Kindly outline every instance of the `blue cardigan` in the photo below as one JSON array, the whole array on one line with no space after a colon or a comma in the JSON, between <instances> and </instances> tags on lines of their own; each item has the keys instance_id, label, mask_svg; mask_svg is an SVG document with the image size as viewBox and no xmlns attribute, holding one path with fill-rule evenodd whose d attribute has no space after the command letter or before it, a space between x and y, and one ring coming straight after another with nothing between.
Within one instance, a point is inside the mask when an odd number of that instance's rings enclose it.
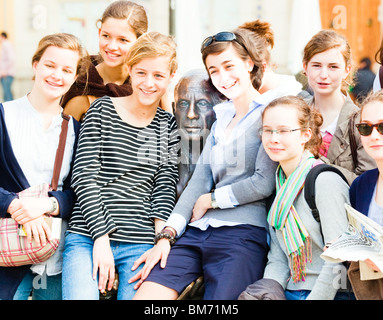
<instances>
[{"instance_id":1,"label":"blue cardigan","mask_svg":"<svg viewBox=\"0 0 383 320\"><path fill-rule=\"evenodd\" d=\"M22 191L30 186L15 157L7 130L4 117L4 110L2 104L0 104L0 218L5 218L7 215L7 210L12 200L17 197L16 193ZM18 286L28 270L30 269L30 265L19 267L0 267L0 299L7 300L12 299L16 291ZM56 198L59 204L60 210L60 217L66 219L70 217L75 200L75 196L74 192L70 187L72 171L68 176L64 182L63 191L56 191L50 192L50 195ZM80 125L75 119L73 119L74 129L76 137L75 141L74 152L76 149ZM72 166L75 155L73 151Z\"/></svg>"},{"instance_id":2,"label":"blue cardigan","mask_svg":"<svg viewBox=\"0 0 383 320\"><path fill-rule=\"evenodd\" d=\"M372 198L373 194L379 175L378 169L374 169L365 172L355 179L350 188L350 200L352 207L367 216L369 208Z\"/></svg>"}]
</instances>

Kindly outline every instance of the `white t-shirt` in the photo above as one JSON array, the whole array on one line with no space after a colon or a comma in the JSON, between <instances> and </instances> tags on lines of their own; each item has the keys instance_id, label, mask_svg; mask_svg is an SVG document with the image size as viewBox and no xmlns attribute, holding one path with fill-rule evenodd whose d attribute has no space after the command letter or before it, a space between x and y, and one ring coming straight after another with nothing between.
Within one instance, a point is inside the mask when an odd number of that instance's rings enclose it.
<instances>
[{"instance_id":1,"label":"white t-shirt","mask_svg":"<svg viewBox=\"0 0 383 320\"><path fill-rule=\"evenodd\" d=\"M42 119L39 113L31 104L26 96L3 104L5 120L14 155L31 187L44 183L51 183L55 158L58 145L61 128L62 118L60 114L54 117L50 127L45 131L43 127ZM62 190L63 182L69 173L72 158L75 135L71 118L68 128L68 132L65 151L58 186L58 190Z\"/></svg>"}]
</instances>

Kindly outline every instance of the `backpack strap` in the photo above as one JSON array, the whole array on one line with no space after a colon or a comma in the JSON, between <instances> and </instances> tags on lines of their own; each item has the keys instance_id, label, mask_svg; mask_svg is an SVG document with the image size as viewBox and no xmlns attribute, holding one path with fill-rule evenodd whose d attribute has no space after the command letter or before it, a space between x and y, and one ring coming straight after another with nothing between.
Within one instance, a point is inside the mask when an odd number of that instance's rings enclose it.
<instances>
[{"instance_id":1,"label":"backpack strap","mask_svg":"<svg viewBox=\"0 0 383 320\"><path fill-rule=\"evenodd\" d=\"M347 180L340 170L333 166L326 164L321 164L312 168L308 174L305 181L304 190L304 197L312 212L312 214L316 221L320 222L319 212L316 206L315 197L315 184L317 176L321 173L325 171L329 171L334 172L341 176L344 181L348 184Z\"/></svg>"},{"instance_id":2,"label":"backpack strap","mask_svg":"<svg viewBox=\"0 0 383 320\"><path fill-rule=\"evenodd\" d=\"M350 144L352 158L353 160L354 168L355 170L358 166L357 148L358 148L355 135L355 120L357 116L359 113L359 111L357 111L350 117L349 122L349 133L348 131Z\"/></svg>"}]
</instances>

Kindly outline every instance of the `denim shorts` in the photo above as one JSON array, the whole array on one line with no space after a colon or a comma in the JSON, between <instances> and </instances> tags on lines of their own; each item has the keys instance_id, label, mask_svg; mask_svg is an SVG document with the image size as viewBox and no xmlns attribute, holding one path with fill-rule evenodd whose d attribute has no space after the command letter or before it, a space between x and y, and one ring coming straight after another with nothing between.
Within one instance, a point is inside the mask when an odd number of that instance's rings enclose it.
<instances>
[{"instance_id":1,"label":"denim shorts","mask_svg":"<svg viewBox=\"0 0 383 320\"><path fill-rule=\"evenodd\" d=\"M74 233L67 232L65 240L65 246L63 256L62 290L63 300L99 300L98 281L92 279L93 267L93 258L92 260L94 242L92 238ZM145 252L154 246L150 244L135 244L110 240L110 244L115 262L115 267L119 274L119 284L117 298L119 300L131 300L136 292L133 287L135 283L129 284L128 281L133 276L144 266L142 264L136 271L131 271L134 262Z\"/></svg>"},{"instance_id":2,"label":"denim shorts","mask_svg":"<svg viewBox=\"0 0 383 320\"><path fill-rule=\"evenodd\" d=\"M264 228L248 225L235 226L214 228L210 227L205 231L192 227L188 228L172 248L168 257L166 266L163 270L159 264L155 266L146 280L164 285L181 293L186 286L203 274L204 278L205 289L204 300L235 300L246 287L262 277L267 260L268 247L267 240L267 233Z\"/></svg>"}]
</instances>

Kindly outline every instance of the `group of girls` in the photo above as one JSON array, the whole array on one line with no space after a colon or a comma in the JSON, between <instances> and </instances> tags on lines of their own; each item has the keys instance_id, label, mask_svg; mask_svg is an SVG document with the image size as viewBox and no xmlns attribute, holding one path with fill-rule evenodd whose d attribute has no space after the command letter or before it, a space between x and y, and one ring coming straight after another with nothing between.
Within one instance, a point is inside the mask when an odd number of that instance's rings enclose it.
<instances>
[{"instance_id":1,"label":"group of girls","mask_svg":"<svg viewBox=\"0 0 383 320\"><path fill-rule=\"evenodd\" d=\"M332 31L320 31L305 47L303 66L314 95L310 100L291 95L279 97L265 106L256 101L263 101L259 91L263 70L259 60L260 54L251 47L264 40L247 29L239 28L230 33L219 33L206 39L202 46L203 61L214 85L230 101L215 107L217 119L192 177L165 225L163 238L159 240L153 249L136 262L135 267L145 262L145 266L133 280L139 279L138 291L134 299L175 299L188 282L200 274L204 274L205 288L204 299L237 299L246 283L253 283L262 278L274 281L283 289L285 299L348 299L354 297L347 292L339 292L334 284L336 264L326 262L320 258L323 248L346 230L347 222L344 205L349 202L349 186L338 174L331 172L322 173L316 181L316 202L320 215L320 225L314 218L303 196L304 181L312 167L322 163L329 163L339 168L350 183L361 173L376 166L362 146L359 134L355 132L357 165L353 161L347 120L358 109L343 90L351 73L351 50L345 38ZM242 155L243 163L236 162L233 170L233 159L227 153L241 154L240 145L247 150ZM268 213L265 204L275 187L276 194ZM169 239L178 239L173 246ZM267 242L267 232L271 239ZM323 139L329 132L329 138Z\"/></svg>"},{"instance_id":2,"label":"group of girls","mask_svg":"<svg viewBox=\"0 0 383 320\"><path fill-rule=\"evenodd\" d=\"M333 265L319 258L326 243L332 241L346 229L347 221L343 205L349 202L349 187L337 174L329 172L320 175L316 183L316 200L320 215L320 224L315 221L302 195L305 178L312 167L324 162L333 164L342 170L350 183L364 171L379 167L382 127L378 100L371 99L356 119L361 137L355 131L356 161L353 160L347 120L357 109L342 88L352 71L350 48L345 38L332 31L321 31L306 45L303 66L314 95L308 102L297 96L300 89L291 78L274 74L270 68L270 50L274 44L267 32L269 25L258 22L244 24L231 32L221 32L204 40L201 47L202 58L214 87L229 100L215 107L217 117L191 179L176 204L178 134L175 119L166 109L166 92L177 68L176 45L172 38L156 32L148 32L145 10L134 2L115 1L106 9L100 23L100 56L87 63L86 54L76 38L67 34L44 36L32 61L34 84L30 93L19 99L0 105L0 217L11 216L24 226L29 236L43 243L49 239L42 217L46 213L69 220L64 241L55 255L42 265L0 268L0 299L27 299L32 292L34 299L98 299L100 292L111 290L117 270L119 277L118 299L176 299L187 285L203 274L205 286L204 299L236 299L247 286L263 278L277 282L288 299L326 299L343 298L333 285ZM58 191L50 193L50 200L57 204L52 211L51 202L44 199L19 199L17 193L33 185L50 181L63 113L72 115ZM360 211L378 217L383 203L379 175L376 170L366 180L375 181L376 188L367 194ZM36 274L46 277L41 289L34 286ZM355 181L356 186L366 183L363 175ZM266 203L273 200L269 211Z\"/></svg>"}]
</instances>

